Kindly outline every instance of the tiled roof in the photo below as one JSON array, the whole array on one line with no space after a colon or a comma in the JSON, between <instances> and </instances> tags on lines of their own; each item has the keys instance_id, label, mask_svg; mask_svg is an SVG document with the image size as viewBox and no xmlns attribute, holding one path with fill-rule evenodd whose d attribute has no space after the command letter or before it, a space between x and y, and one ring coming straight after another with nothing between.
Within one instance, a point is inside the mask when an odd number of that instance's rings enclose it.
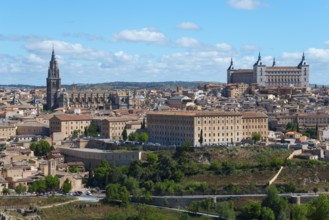
<instances>
[{"instance_id":1,"label":"tiled roof","mask_svg":"<svg viewBox=\"0 0 329 220\"><path fill-rule=\"evenodd\" d=\"M53 117L57 118L62 121L79 121L92 120L92 116L88 115L81 115L67 114L63 114L61 115L56 115Z\"/></svg>"}]
</instances>

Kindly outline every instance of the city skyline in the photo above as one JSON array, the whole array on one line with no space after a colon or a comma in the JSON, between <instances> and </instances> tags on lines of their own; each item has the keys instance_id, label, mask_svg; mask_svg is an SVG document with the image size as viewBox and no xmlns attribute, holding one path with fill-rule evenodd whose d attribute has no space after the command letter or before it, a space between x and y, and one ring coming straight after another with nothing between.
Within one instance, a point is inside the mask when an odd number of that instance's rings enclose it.
<instances>
[{"instance_id":1,"label":"city skyline","mask_svg":"<svg viewBox=\"0 0 329 220\"><path fill-rule=\"evenodd\" d=\"M0 9L0 19L4 21L0 34L0 68L1 84L27 84L45 86L49 62L53 46L54 47L63 84L80 83L95 83L119 81L140 82L163 81L211 81L226 82L226 71L232 57L236 68L251 68L260 51L264 64L270 65L275 56L277 65L297 66L303 51L310 66L310 83L321 84L329 84L329 78L323 77L329 68L329 31L325 27L329 9L329 3L323 0L314 2L306 1L295 3L291 1L258 0L186 1L188 0L158 2L143 0L137 2L123 1L95 1L90 3L71 1L42 2L44 1L22 2L16 0L3 3Z\"/></svg>"}]
</instances>

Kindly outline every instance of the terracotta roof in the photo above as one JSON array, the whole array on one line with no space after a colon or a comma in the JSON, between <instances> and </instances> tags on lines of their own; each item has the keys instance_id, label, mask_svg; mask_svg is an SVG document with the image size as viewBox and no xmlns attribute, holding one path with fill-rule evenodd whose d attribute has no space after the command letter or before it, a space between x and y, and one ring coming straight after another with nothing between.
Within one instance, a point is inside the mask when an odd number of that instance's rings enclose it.
<instances>
[{"instance_id":1,"label":"terracotta roof","mask_svg":"<svg viewBox=\"0 0 329 220\"><path fill-rule=\"evenodd\" d=\"M162 111L158 112L151 112L146 114L151 115L168 115L175 116L173 115L180 116L197 116L195 117L202 116L241 116L241 113L233 112L214 111L204 111L200 112L178 111Z\"/></svg>"},{"instance_id":2,"label":"terracotta roof","mask_svg":"<svg viewBox=\"0 0 329 220\"><path fill-rule=\"evenodd\" d=\"M242 112L242 118L266 118L268 117L265 113L261 112Z\"/></svg>"},{"instance_id":3,"label":"terracotta roof","mask_svg":"<svg viewBox=\"0 0 329 220\"><path fill-rule=\"evenodd\" d=\"M82 115L66 114L62 114L60 115L56 115L53 117L57 118L62 121L77 121L88 120L92 120L92 116L88 115Z\"/></svg>"}]
</instances>

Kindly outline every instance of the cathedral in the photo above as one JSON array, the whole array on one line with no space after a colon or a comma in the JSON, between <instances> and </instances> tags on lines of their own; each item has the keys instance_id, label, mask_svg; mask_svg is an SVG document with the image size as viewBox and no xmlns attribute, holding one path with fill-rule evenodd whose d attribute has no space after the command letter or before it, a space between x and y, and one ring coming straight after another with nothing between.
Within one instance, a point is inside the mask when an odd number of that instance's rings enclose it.
<instances>
[{"instance_id":1,"label":"cathedral","mask_svg":"<svg viewBox=\"0 0 329 220\"><path fill-rule=\"evenodd\" d=\"M53 48L51 59L49 63L48 73L47 82L47 100L46 109L49 110L53 110L59 107L59 102L58 98L61 88L61 81L58 63L57 63L54 50Z\"/></svg>"},{"instance_id":2,"label":"cathedral","mask_svg":"<svg viewBox=\"0 0 329 220\"><path fill-rule=\"evenodd\" d=\"M67 109L74 108L80 108L107 109L125 109L138 108L134 100L135 93L133 94L129 91L76 91L76 88L72 89L72 91L67 91L63 88L61 88L61 81L59 68L58 63L56 59L54 49L53 49L50 62L49 63L47 82L47 102L45 106L47 110L54 110L57 108L63 108Z\"/></svg>"},{"instance_id":3,"label":"cathedral","mask_svg":"<svg viewBox=\"0 0 329 220\"><path fill-rule=\"evenodd\" d=\"M272 66L267 66L263 64L261 59L261 55L259 53L258 60L254 64L252 69L234 69L233 62L232 58L230 65L227 70L227 84L235 83L258 84L258 86L273 87L284 87L288 86L303 87L309 87L309 65L306 63L304 53L301 60L297 66L277 66L274 58Z\"/></svg>"}]
</instances>

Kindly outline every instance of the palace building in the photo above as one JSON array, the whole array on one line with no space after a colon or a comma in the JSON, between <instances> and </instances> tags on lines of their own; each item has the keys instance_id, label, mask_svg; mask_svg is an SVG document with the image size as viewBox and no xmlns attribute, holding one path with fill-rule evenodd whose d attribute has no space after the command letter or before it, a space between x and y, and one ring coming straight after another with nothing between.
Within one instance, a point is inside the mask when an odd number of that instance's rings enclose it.
<instances>
[{"instance_id":1,"label":"palace building","mask_svg":"<svg viewBox=\"0 0 329 220\"><path fill-rule=\"evenodd\" d=\"M227 84L235 83L258 84L258 86L273 87L283 87L287 86L304 87L309 87L309 65L306 63L304 53L301 60L297 66L277 66L274 58L272 66L267 66L263 63L261 59L261 55L259 53L258 60L254 64L252 69L234 69L233 62L232 58L230 65L227 70Z\"/></svg>"}]
</instances>

